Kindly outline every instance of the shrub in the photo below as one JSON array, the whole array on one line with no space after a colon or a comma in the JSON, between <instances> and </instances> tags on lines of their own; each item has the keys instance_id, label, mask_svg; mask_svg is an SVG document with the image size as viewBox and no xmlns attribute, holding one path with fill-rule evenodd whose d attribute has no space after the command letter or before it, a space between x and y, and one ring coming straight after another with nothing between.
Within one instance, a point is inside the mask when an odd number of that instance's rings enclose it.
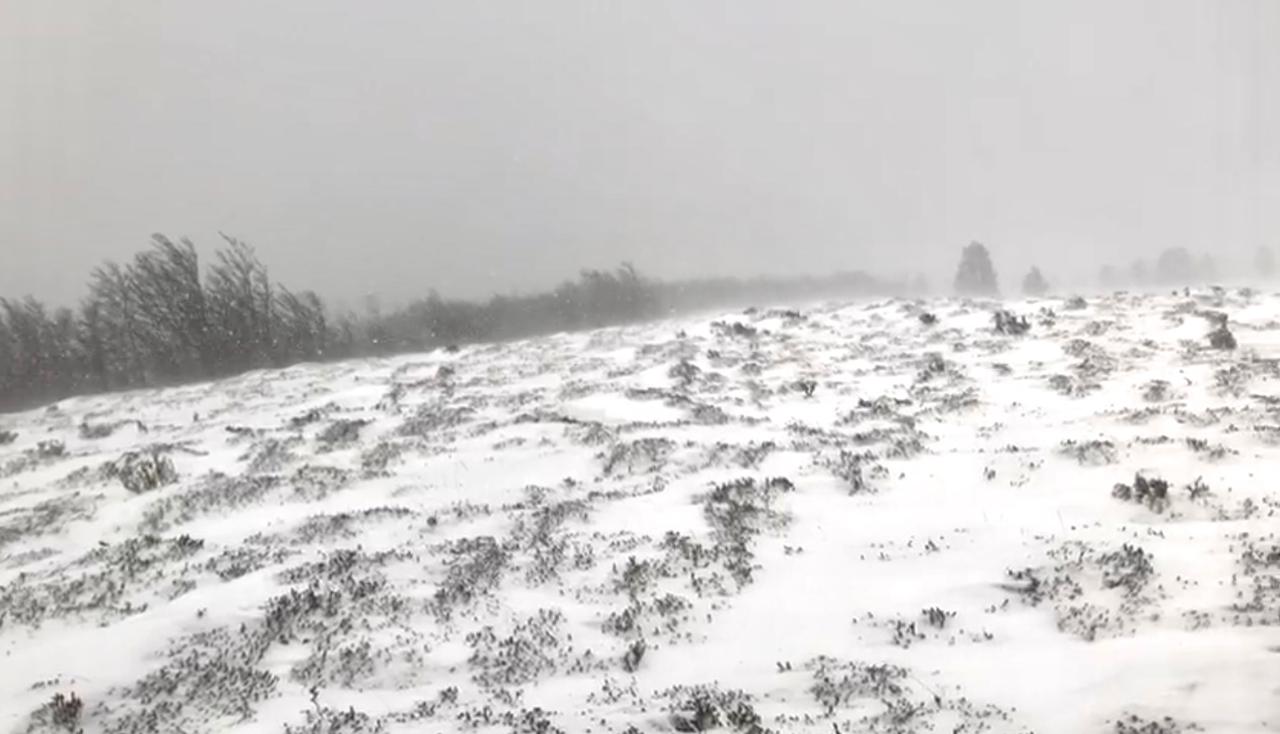
<instances>
[{"instance_id":1,"label":"shrub","mask_svg":"<svg viewBox=\"0 0 1280 734\"><path fill-rule=\"evenodd\" d=\"M317 441L327 448L349 445L357 442L362 428L371 421L361 419L340 419L327 426L317 437Z\"/></svg>"},{"instance_id":2,"label":"shrub","mask_svg":"<svg viewBox=\"0 0 1280 734\"><path fill-rule=\"evenodd\" d=\"M1013 336L1020 336L1026 334L1030 329L1030 323L1026 316L1016 316L1011 312L1004 310L997 310L993 318L996 332L1001 334Z\"/></svg>"},{"instance_id":3,"label":"shrub","mask_svg":"<svg viewBox=\"0 0 1280 734\"><path fill-rule=\"evenodd\" d=\"M1209 333L1208 338L1212 348L1220 350L1233 350L1237 348L1237 341L1233 334L1229 329L1224 319L1218 326L1218 327Z\"/></svg>"},{"instance_id":4,"label":"shrub","mask_svg":"<svg viewBox=\"0 0 1280 734\"><path fill-rule=\"evenodd\" d=\"M44 440L37 443L36 452L37 457L43 459L60 458L66 455L66 451L65 444L61 441L55 439L51 440Z\"/></svg>"},{"instance_id":5,"label":"shrub","mask_svg":"<svg viewBox=\"0 0 1280 734\"><path fill-rule=\"evenodd\" d=\"M622 662L623 669L629 673L635 673L639 668L640 664L644 657L647 647L645 640L641 639L631 643L624 655Z\"/></svg>"},{"instance_id":6,"label":"shrub","mask_svg":"<svg viewBox=\"0 0 1280 734\"><path fill-rule=\"evenodd\" d=\"M79 734L84 731L81 724L84 706L83 702L74 692L69 695L58 693L31 715L27 731L32 732L49 731L70 734Z\"/></svg>"},{"instance_id":7,"label":"shrub","mask_svg":"<svg viewBox=\"0 0 1280 734\"><path fill-rule=\"evenodd\" d=\"M1129 501L1146 506L1151 510L1158 513L1165 511L1170 506L1169 483L1162 479L1154 477L1149 478L1137 473L1133 485L1118 484L1113 488L1112 496L1123 501Z\"/></svg>"},{"instance_id":8,"label":"shrub","mask_svg":"<svg viewBox=\"0 0 1280 734\"><path fill-rule=\"evenodd\" d=\"M109 464L106 471L107 475L120 480L125 489L136 494L154 490L177 481L178 475L171 460L156 450L136 452L128 452L119 459Z\"/></svg>"}]
</instances>

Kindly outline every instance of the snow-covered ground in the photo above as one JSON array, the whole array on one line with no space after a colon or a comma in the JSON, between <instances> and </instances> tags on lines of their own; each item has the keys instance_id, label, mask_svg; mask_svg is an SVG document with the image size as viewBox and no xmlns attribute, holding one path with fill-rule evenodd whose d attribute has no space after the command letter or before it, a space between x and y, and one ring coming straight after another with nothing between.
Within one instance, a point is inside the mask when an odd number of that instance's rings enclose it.
<instances>
[{"instance_id":1,"label":"snow-covered ground","mask_svg":"<svg viewBox=\"0 0 1280 734\"><path fill-rule=\"evenodd\" d=\"M657 732L661 731L892 732L1251 732L1280 730L1280 488L1280 296L1204 291L1187 296L1134 296L1007 303L898 301L730 314L390 359L259 372L213 384L67 400L49 409L0 417L0 731L171 732ZM1228 314L1238 349L1210 348L1215 313ZM997 333L993 308L1029 317L1026 335Z\"/></svg>"}]
</instances>

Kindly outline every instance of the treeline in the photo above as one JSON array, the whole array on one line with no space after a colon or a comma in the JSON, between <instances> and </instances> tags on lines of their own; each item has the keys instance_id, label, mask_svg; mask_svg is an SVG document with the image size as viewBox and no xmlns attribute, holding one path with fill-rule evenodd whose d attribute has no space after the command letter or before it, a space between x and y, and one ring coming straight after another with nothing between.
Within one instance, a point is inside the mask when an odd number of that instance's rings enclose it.
<instances>
[{"instance_id":1,"label":"treeline","mask_svg":"<svg viewBox=\"0 0 1280 734\"><path fill-rule=\"evenodd\" d=\"M1134 260L1124 267L1108 264L1101 268L1098 275L1099 284L1105 287L1167 287L1209 282L1225 277L1231 279L1242 278L1271 280L1277 273L1276 258L1273 249L1264 246L1257 249L1250 267L1238 262L1234 268L1223 270L1209 252L1197 256L1182 246L1164 249L1153 262L1140 258Z\"/></svg>"},{"instance_id":2,"label":"treeline","mask_svg":"<svg viewBox=\"0 0 1280 734\"><path fill-rule=\"evenodd\" d=\"M80 393L160 385L226 375L256 368L324 357L344 336L327 321L323 305L313 292L295 293L272 280L249 246L230 237L203 272L195 246L188 240L177 242L156 234L151 248L124 265L109 263L92 271L87 295L76 310L65 308L50 309L32 297L20 301L0 298L0 409L13 409Z\"/></svg>"},{"instance_id":3,"label":"treeline","mask_svg":"<svg viewBox=\"0 0 1280 734\"><path fill-rule=\"evenodd\" d=\"M311 291L293 291L273 280L250 246L224 234L222 247L204 264L192 242L154 235L150 247L125 264L108 263L92 271L87 294L77 308L49 308L34 298L19 300L0 298L0 410L17 410L77 394L173 384L234 375L252 369L316 361L417 351L442 346L509 339L620 324L718 306L811 298L887 293L897 289L858 272L819 278L709 279L668 283L644 278L629 264L610 271L589 270L549 292L519 296L496 296L484 302L444 299L435 293L385 315L379 312L330 314L321 299Z\"/></svg>"}]
</instances>

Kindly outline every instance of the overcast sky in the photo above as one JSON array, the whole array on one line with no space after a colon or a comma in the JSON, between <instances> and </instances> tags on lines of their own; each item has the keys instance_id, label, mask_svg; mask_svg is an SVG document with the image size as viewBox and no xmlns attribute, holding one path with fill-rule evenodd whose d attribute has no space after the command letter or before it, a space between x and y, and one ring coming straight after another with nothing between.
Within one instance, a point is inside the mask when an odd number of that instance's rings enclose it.
<instances>
[{"instance_id":1,"label":"overcast sky","mask_svg":"<svg viewBox=\"0 0 1280 734\"><path fill-rule=\"evenodd\" d=\"M1101 261L1123 262L1173 244L1218 252L1223 260L1280 242L1280 17L1277 0L1152 0L791 2L744 0L561 1L141 0L0 0L0 297L31 294L68 304L82 294L88 269L103 259L127 259L156 231L191 237L209 252L221 230L251 242L279 280L353 302L373 291L393 302L434 289L460 297L545 287L579 270L631 260L644 272L661 276L816 272L860 267L882 272L926 271L936 283L950 277L961 246L974 238L988 243L1008 284L1033 260L1061 279L1093 274Z\"/></svg>"}]
</instances>

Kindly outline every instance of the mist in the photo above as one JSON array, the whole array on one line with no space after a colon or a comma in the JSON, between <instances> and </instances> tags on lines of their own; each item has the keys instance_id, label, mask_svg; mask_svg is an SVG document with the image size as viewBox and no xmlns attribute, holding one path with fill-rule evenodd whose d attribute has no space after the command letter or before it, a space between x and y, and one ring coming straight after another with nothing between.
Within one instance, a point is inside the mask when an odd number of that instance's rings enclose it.
<instances>
[{"instance_id":1,"label":"mist","mask_svg":"<svg viewBox=\"0 0 1280 734\"><path fill-rule=\"evenodd\" d=\"M780 4L761 2L537 3L344 2L179 4L145 0L116 7L81 1L8 0L0 9L0 292L72 304L83 295L86 272L104 259L125 260L159 231L214 247L221 231L250 242L275 277L351 304L371 293L395 303L436 291L463 299L544 289L584 268L608 268L627 260L654 277L793 275L857 269L948 282L964 243L981 239L1010 284L1032 263L1060 282L1093 280L1100 265L1153 257L1167 246L1212 253L1222 262L1247 260L1258 247L1280 241L1280 69L1280 5L1269 2L933 2Z\"/></svg>"}]
</instances>

